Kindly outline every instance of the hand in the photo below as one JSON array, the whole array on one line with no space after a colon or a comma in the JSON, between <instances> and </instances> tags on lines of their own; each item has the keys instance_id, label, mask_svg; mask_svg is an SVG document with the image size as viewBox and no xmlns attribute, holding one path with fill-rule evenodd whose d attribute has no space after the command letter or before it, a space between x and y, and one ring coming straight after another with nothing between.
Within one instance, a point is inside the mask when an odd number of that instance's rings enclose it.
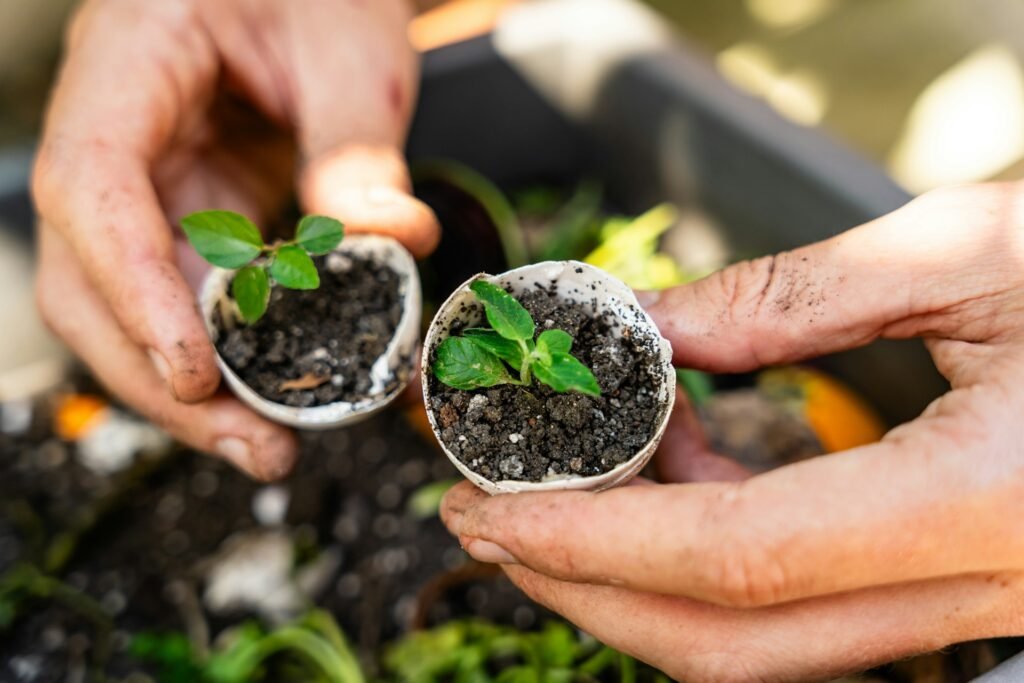
<instances>
[{"instance_id":1,"label":"hand","mask_svg":"<svg viewBox=\"0 0 1024 683\"><path fill-rule=\"evenodd\" d=\"M500 564L524 591L604 641L687 681L784 681L822 678L971 639L1024 633L1024 247L1024 185L982 185L933 192L884 217L822 243L734 266L694 284L665 292L649 310L674 346L676 364L718 372L746 371L867 344L877 338L924 337L937 366L953 386L917 419L888 433L880 443L799 463L736 482L743 475L690 437L685 413L677 413L663 443L661 469L691 483L631 486L601 493L563 492L488 497L464 482L448 494L442 516L472 556Z\"/></svg>"},{"instance_id":2,"label":"hand","mask_svg":"<svg viewBox=\"0 0 1024 683\"><path fill-rule=\"evenodd\" d=\"M79 12L68 33L66 59L51 102L33 179L33 191L41 218L37 298L44 319L115 395L195 448L218 453L252 475L266 480L284 475L294 462L295 444L291 432L256 415L231 398L213 395L221 377L192 293L205 267L174 226L183 215L199 209L228 208L264 221L277 215L296 183L304 210L341 217L350 232L371 231L393 235L418 256L431 251L439 235L433 212L409 195L410 184L401 149L415 94L417 60L404 35L409 12L403 0L217 0L89 0Z\"/></svg>"}]
</instances>

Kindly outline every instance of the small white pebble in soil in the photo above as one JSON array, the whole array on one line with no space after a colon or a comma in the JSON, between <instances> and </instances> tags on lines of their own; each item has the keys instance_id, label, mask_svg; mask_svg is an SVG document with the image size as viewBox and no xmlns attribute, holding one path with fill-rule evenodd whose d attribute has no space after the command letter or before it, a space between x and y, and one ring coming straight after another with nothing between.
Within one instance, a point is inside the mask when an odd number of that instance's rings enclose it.
<instances>
[{"instance_id":1,"label":"small white pebble in soil","mask_svg":"<svg viewBox=\"0 0 1024 683\"><path fill-rule=\"evenodd\" d=\"M499 469L503 475L511 477L519 477L523 472L525 467L523 459L520 455L513 455L501 459L499 463Z\"/></svg>"},{"instance_id":2,"label":"small white pebble in soil","mask_svg":"<svg viewBox=\"0 0 1024 683\"><path fill-rule=\"evenodd\" d=\"M481 409L489 403L489 399L485 395L479 394L472 397L469 403L469 410Z\"/></svg>"},{"instance_id":3,"label":"small white pebble in soil","mask_svg":"<svg viewBox=\"0 0 1024 683\"><path fill-rule=\"evenodd\" d=\"M521 434L515 433L511 433L508 438L510 442L514 444L518 444L521 439L523 438Z\"/></svg>"},{"instance_id":4,"label":"small white pebble in soil","mask_svg":"<svg viewBox=\"0 0 1024 683\"><path fill-rule=\"evenodd\" d=\"M343 385L345 381L345 377L341 374L336 374L331 376L330 381L332 385L337 387Z\"/></svg>"},{"instance_id":5,"label":"small white pebble in soil","mask_svg":"<svg viewBox=\"0 0 1024 683\"><path fill-rule=\"evenodd\" d=\"M263 526L275 526L283 523L290 503L290 493L288 489L279 485L261 487L253 496L251 505L253 517Z\"/></svg>"},{"instance_id":6,"label":"small white pebble in soil","mask_svg":"<svg viewBox=\"0 0 1024 683\"><path fill-rule=\"evenodd\" d=\"M579 472L583 466L583 461L581 457L575 457L569 460L569 467L571 471L575 472Z\"/></svg>"},{"instance_id":7,"label":"small white pebble in soil","mask_svg":"<svg viewBox=\"0 0 1024 683\"><path fill-rule=\"evenodd\" d=\"M349 270L352 265L352 260L347 256L336 252L332 252L327 256L326 263L327 269L332 272L337 273Z\"/></svg>"},{"instance_id":8,"label":"small white pebble in soil","mask_svg":"<svg viewBox=\"0 0 1024 683\"><path fill-rule=\"evenodd\" d=\"M463 442L468 440L469 439L465 436L467 435L459 435L458 437L458 441Z\"/></svg>"},{"instance_id":9,"label":"small white pebble in soil","mask_svg":"<svg viewBox=\"0 0 1024 683\"><path fill-rule=\"evenodd\" d=\"M551 319L545 319L544 323L543 323L545 328L550 328L554 326L554 321Z\"/></svg>"}]
</instances>

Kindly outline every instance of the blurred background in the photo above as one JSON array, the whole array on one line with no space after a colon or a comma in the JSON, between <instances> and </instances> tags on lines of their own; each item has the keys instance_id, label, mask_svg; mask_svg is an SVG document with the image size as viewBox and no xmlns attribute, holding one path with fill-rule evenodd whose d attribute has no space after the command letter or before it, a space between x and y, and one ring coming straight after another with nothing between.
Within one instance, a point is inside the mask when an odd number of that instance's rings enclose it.
<instances>
[{"instance_id":1,"label":"blurred background","mask_svg":"<svg viewBox=\"0 0 1024 683\"><path fill-rule=\"evenodd\" d=\"M821 237L887 210L907 200L876 168L912 195L949 183L1018 178L1024 173L1024 5L1019 0L641 0L665 20L681 42L748 99L708 81L673 98L642 97L672 87L657 70L630 62L629 25L600 21L571 29L613 49L621 42L622 73L586 63L598 50L531 62L531 49L544 50L544 30L519 9L545 0L427 0L410 30L414 45L424 51L490 32L497 25L495 46L464 53L435 72L435 82L447 85L423 97L430 114L417 121L409 154L499 158L492 169L446 167L416 187L441 217L453 263L494 273L513 262L512 250L500 225L492 237L499 267L466 262L475 229L495 217L469 188L508 193L507 206L520 252L525 244L548 258L586 258L637 287L657 288L688 280L734 259ZM187 630L188 642L212 646L228 629L262 638L252 621L239 622L235 602L275 627L311 603L336 617L366 665L384 643L417 625L441 625L427 640L408 640L389 666L415 666L453 642L474 646L528 636L546 638L544 647L578 646L563 623L536 635L547 616L499 581L493 568L471 563L436 520L436 505L455 472L435 450L421 410L391 411L351 430L302 434L304 455L298 474L280 485L260 486L210 458L177 451L160 431L113 405L40 325L32 303L32 209L25 191L35 137L59 58L63 28L76 0L0 0L0 628L15 621L12 594L41 579L7 560L27 557L32 543L47 549L45 569L116 616L109 645L121 654L133 647L180 664L189 658L185 635L156 639L158 629ZM942 389L922 348L886 346L832 366L870 400L867 405L826 373L794 368L756 378L681 377L717 448L741 456L756 470L780 464L746 445L765 442L783 462L843 449L879 437L884 427L917 414L920 404ZM72 680L47 676L69 661L81 668L98 629L69 618L61 607L26 610L8 642L0 637L0 681ZM849 681L951 683L969 680L1021 648L1021 642L973 644L914 659ZM603 121L645 130L624 140L612 166L628 177L604 176L560 115L579 104L586 91L576 75L610 76ZM577 18L629 2L558 0L547 4L575 5ZM476 630L457 620L464 616L489 619L512 631ZM323 633L325 613L307 613L304 627ZM689 58L667 63L690 68L685 77L704 78ZM524 58L514 72L489 62ZM701 241L718 230L741 240ZM588 237L534 241L582 230ZM683 263L683 256L710 254L704 263ZM282 591L267 605L265 582ZM535 131L512 131L522 117ZM159 459L135 458L135 451L160 453ZM737 116L718 130L716 115ZM594 642L578 643L580 652L596 652ZM502 137L504 146L488 147L489 138Z\"/></svg>"}]
</instances>

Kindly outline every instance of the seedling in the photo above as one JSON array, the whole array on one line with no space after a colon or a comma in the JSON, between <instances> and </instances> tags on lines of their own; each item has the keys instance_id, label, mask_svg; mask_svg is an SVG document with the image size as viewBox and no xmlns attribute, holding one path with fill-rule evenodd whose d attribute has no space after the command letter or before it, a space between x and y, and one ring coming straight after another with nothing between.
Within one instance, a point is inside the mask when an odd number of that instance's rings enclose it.
<instances>
[{"instance_id":1,"label":"seedling","mask_svg":"<svg viewBox=\"0 0 1024 683\"><path fill-rule=\"evenodd\" d=\"M257 227L245 216L230 211L210 210L191 214L182 219L181 225L190 243L203 258L215 266L238 270L231 282L231 291L243 319L250 324L259 320L266 311L269 299L271 279L284 287L303 290L317 289L320 284L319 275L311 256L327 254L341 242L344 232L342 223L332 218L315 215L306 216L298 222L294 239L266 245Z\"/></svg>"},{"instance_id":2,"label":"seedling","mask_svg":"<svg viewBox=\"0 0 1024 683\"><path fill-rule=\"evenodd\" d=\"M510 294L500 287L483 280L477 280L469 287L484 306L486 317L492 328L470 328L463 331L463 336L446 338L438 347L433 369L435 375L442 383L462 391L505 384L529 386L534 377L559 393L574 391L592 396L600 396L600 388L592 371L570 353L573 341L569 334L559 329L545 330L534 340L536 326L528 311Z\"/></svg>"}]
</instances>

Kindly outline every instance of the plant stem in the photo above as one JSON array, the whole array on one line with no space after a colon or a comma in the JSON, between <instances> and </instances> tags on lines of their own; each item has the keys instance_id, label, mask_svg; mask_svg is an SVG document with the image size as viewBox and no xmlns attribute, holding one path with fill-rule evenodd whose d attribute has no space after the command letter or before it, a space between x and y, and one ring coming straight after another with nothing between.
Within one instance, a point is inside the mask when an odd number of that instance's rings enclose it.
<instances>
[{"instance_id":1,"label":"plant stem","mask_svg":"<svg viewBox=\"0 0 1024 683\"><path fill-rule=\"evenodd\" d=\"M519 339L521 340L517 340L522 352L523 358L520 370L520 381L522 385L527 386L530 384L531 378L531 374L530 370L532 359L530 350L525 340Z\"/></svg>"}]
</instances>

